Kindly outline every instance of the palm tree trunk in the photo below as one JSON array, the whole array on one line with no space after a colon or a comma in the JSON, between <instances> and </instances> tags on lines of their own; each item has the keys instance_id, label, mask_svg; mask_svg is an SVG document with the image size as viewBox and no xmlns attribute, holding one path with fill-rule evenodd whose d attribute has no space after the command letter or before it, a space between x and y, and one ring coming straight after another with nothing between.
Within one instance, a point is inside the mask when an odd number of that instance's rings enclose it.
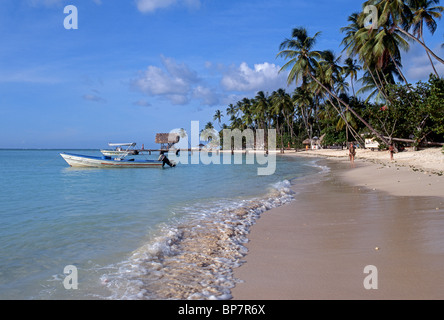
<instances>
[{"instance_id":1,"label":"palm tree trunk","mask_svg":"<svg viewBox=\"0 0 444 320\"><path fill-rule=\"evenodd\" d=\"M397 26L396 29L411 39L412 39L417 42L429 53L437 60L443 64L444 64L444 60L439 57L429 48L420 40L409 33L403 29Z\"/></svg>"},{"instance_id":2,"label":"palm tree trunk","mask_svg":"<svg viewBox=\"0 0 444 320\"><path fill-rule=\"evenodd\" d=\"M346 124L346 128L347 144L348 142L348 129L350 129L350 132L356 141L359 141L360 139L359 135L358 134L348 122L346 116L339 110L337 108L334 104L330 97L327 97L327 99L336 111ZM361 138L361 142L364 142L364 145L365 145L365 141L363 141Z\"/></svg>"},{"instance_id":3,"label":"palm tree trunk","mask_svg":"<svg viewBox=\"0 0 444 320\"><path fill-rule=\"evenodd\" d=\"M338 101L343 105L351 112L374 134L383 142L388 146L389 142L380 134L367 122L352 108L346 103L341 99L334 94L324 85L315 77L309 72L310 77L319 85Z\"/></svg>"},{"instance_id":4,"label":"palm tree trunk","mask_svg":"<svg viewBox=\"0 0 444 320\"><path fill-rule=\"evenodd\" d=\"M395 60L392 54L389 52L390 57L394 64L398 72L405 83L405 84L409 84L401 70Z\"/></svg>"},{"instance_id":5,"label":"palm tree trunk","mask_svg":"<svg viewBox=\"0 0 444 320\"><path fill-rule=\"evenodd\" d=\"M427 55L432 67L434 72L437 77L439 77L439 75L432 60L430 55L428 51L426 51ZM422 35L421 34L421 38L424 43L425 43Z\"/></svg>"},{"instance_id":6,"label":"palm tree trunk","mask_svg":"<svg viewBox=\"0 0 444 320\"><path fill-rule=\"evenodd\" d=\"M284 153L283 146L283 134L281 129L282 129L279 125L279 118L278 120L279 114L276 119L277 123L278 135L280 135L281 139L281 144L280 153Z\"/></svg>"},{"instance_id":7,"label":"palm tree trunk","mask_svg":"<svg viewBox=\"0 0 444 320\"><path fill-rule=\"evenodd\" d=\"M384 98L385 97L387 101L388 99L387 94L385 90L384 83L382 80L379 72L378 69L375 69L376 75L379 81L379 83L381 86L381 87L384 91L383 90L384 94ZM384 82L387 84L387 81Z\"/></svg>"},{"instance_id":8,"label":"palm tree trunk","mask_svg":"<svg viewBox=\"0 0 444 320\"><path fill-rule=\"evenodd\" d=\"M350 80L352 88L353 96L356 97L356 95L353 82L353 78L354 77L350 76Z\"/></svg>"},{"instance_id":9,"label":"palm tree trunk","mask_svg":"<svg viewBox=\"0 0 444 320\"><path fill-rule=\"evenodd\" d=\"M385 93L383 86L381 87L382 84L378 84L378 83L373 73L370 68L369 66L368 71L370 74L375 84L379 91L383 95L387 102L388 100L388 98L386 94ZM379 76L378 77L379 79Z\"/></svg>"}]
</instances>

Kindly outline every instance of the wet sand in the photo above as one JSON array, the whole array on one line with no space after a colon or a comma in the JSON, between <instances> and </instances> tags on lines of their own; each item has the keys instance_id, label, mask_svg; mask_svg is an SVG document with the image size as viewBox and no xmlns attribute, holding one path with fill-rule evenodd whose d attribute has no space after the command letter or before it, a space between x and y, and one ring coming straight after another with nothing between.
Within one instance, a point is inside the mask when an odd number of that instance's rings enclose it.
<instances>
[{"instance_id":1,"label":"wet sand","mask_svg":"<svg viewBox=\"0 0 444 320\"><path fill-rule=\"evenodd\" d=\"M265 212L252 228L247 246L249 251L242 266L234 270L235 277L241 280L232 291L233 299L253 300L342 299L444 299L444 197L444 177L387 165L375 164L360 160L356 160L356 168L351 169L348 161L322 159L320 163L328 164L331 169L321 180L310 183L299 181L295 184L296 200L289 204ZM366 289L364 283L377 285L377 289ZM365 267L371 265L377 268L364 274Z\"/></svg>"}]
</instances>

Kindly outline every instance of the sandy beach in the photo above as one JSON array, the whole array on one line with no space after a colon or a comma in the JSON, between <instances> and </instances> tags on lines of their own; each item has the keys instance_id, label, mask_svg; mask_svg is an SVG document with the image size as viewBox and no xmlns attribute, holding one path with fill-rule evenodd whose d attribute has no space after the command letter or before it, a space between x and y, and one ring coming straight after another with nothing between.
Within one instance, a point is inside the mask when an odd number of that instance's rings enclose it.
<instances>
[{"instance_id":1,"label":"sandy beach","mask_svg":"<svg viewBox=\"0 0 444 320\"><path fill-rule=\"evenodd\" d=\"M331 169L320 177L313 177L313 181L297 181L294 185L296 199L291 203L265 212L252 228L247 246L248 252L243 265L235 270L235 277L241 281L232 291L233 299L257 300L332 299L444 299L444 175L444 156L439 148L415 152L411 151L395 154L395 161L390 161L388 153L358 150L354 169L349 163L347 150L319 150L285 154L289 156L319 157L319 163Z\"/></svg>"}]
</instances>

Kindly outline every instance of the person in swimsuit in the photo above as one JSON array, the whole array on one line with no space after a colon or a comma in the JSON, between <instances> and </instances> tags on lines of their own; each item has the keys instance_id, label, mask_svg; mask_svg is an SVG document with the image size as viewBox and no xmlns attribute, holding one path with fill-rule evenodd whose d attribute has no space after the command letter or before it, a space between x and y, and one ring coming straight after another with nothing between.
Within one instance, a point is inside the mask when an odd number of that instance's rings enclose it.
<instances>
[{"instance_id":1,"label":"person in swimsuit","mask_svg":"<svg viewBox=\"0 0 444 320\"><path fill-rule=\"evenodd\" d=\"M393 156L395 151L394 152L394 148L393 143L390 143L389 150L390 156L390 160L394 160Z\"/></svg>"},{"instance_id":2,"label":"person in swimsuit","mask_svg":"<svg viewBox=\"0 0 444 320\"><path fill-rule=\"evenodd\" d=\"M353 166L354 168L354 161L356 153L356 149L353 143L350 143L349 150L349 156L352 168Z\"/></svg>"}]
</instances>

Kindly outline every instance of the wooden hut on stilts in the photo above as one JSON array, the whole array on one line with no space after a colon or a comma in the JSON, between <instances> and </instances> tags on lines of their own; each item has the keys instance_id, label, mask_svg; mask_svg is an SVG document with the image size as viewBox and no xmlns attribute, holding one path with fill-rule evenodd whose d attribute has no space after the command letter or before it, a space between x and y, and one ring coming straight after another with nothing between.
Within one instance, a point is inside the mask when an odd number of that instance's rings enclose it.
<instances>
[{"instance_id":1,"label":"wooden hut on stilts","mask_svg":"<svg viewBox=\"0 0 444 320\"><path fill-rule=\"evenodd\" d=\"M168 151L173 148L174 145L180 141L180 135L177 133L157 133L155 139L155 143L161 145L160 150L163 151Z\"/></svg>"}]
</instances>

